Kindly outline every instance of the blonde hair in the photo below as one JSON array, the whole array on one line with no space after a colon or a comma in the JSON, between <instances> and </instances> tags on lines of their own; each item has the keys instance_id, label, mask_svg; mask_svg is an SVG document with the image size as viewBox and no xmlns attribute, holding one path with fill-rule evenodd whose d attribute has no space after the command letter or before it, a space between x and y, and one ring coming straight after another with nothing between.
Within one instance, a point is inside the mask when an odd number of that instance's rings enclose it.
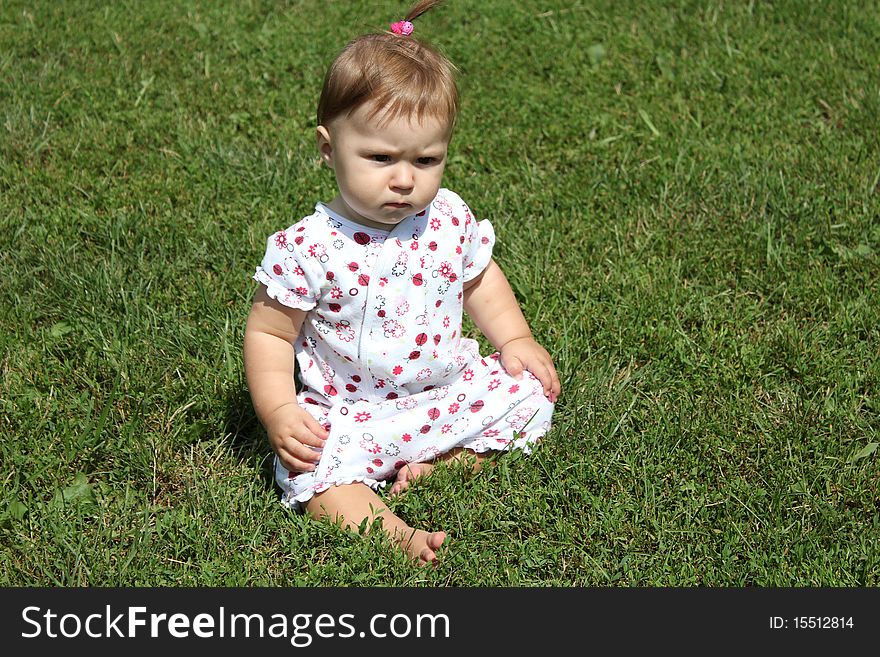
<instances>
[{"instance_id":1,"label":"blonde hair","mask_svg":"<svg viewBox=\"0 0 880 657\"><path fill-rule=\"evenodd\" d=\"M427 116L447 123L452 129L458 112L459 102L454 65L435 49L412 37L390 32L365 34L348 43L336 58L326 73L317 111L318 125L325 125L341 115L349 115L367 102L374 103L370 118L382 114L382 120L391 120L402 117L422 118ZM411 21L440 4L443 0L420 0L410 10L404 20Z\"/></svg>"}]
</instances>

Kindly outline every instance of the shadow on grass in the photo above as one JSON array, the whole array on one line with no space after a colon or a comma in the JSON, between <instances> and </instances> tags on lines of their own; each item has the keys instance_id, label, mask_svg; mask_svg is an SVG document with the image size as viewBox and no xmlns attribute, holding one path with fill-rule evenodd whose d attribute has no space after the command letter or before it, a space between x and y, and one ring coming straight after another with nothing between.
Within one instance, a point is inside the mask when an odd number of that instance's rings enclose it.
<instances>
[{"instance_id":1,"label":"shadow on grass","mask_svg":"<svg viewBox=\"0 0 880 657\"><path fill-rule=\"evenodd\" d=\"M256 416L248 390L242 387L234 387L227 391L226 398L226 408L223 434L229 437L229 443L233 453L239 460L251 462L259 461L261 465L260 472L261 478L267 489L274 490L275 484L272 453L267 440L265 432Z\"/></svg>"}]
</instances>

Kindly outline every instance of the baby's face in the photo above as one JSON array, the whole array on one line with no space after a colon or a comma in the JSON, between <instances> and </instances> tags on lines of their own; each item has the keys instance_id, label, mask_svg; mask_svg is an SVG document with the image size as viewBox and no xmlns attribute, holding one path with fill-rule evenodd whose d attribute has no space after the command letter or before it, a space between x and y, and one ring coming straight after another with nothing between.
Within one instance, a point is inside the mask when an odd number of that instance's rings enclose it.
<instances>
[{"instance_id":1,"label":"baby's face","mask_svg":"<svg viewBox=\"0 0 880 657\"><path fill-rule=\"evenodd\" d=\"M406 217L418 213L428 206L439 190L446 161L450 130L446 123L427 117L422 119L403 117L387 120L381 115L369 119L372 107L367 103L348 116L338 117L326 126L319 126L317 130L318 147L324 160L334 171L340 195L330 205L332 209L349 219L370 227L389 229Z\"/></svg>"}]
</instances>

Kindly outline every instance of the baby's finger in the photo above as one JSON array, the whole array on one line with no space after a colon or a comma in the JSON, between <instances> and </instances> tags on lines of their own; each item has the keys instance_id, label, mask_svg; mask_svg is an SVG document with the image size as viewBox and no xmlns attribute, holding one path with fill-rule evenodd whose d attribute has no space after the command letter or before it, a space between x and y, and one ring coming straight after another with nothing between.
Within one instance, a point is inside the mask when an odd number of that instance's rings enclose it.
<instances>
[{"instance_id":1,"label":"baby's finger","mask_svg":"<svg viewBox=\"0 0 880 657\"><path fill-rule=\"evenodd\" d=\"M521 379L524 366L520 358L513 356L509 356L505 358L502 356L502 364L509 375L518 380Z\"/></svg>"},{"instance_id":2,"label":"baby's finger","mask_svg":"<svg viewBox=\"0 0 880 657\"><path fill-rule=\"evenodd\" d=\"M324 441L329 435L329 431L310 415L305 417L304 422L305 426L316 436Z\"/></svg>"},{"instance_id":3,"label":"baby's finger","mask_svg":"<svg viewBox=\"0 0 880 657\"><path fill-rule=\"evenodd\" d=\"M285 441L282 448L293 457L301 461L315 463L321 459L321 452L319 448L323 446L323 442L314 437L308 437L307 440L315 443L313 447L294 437L288 437Z\"/></svg>"},{"instance_id":4,"label":"baby's finger","mask_svg":"<svg viewBox=\"0 0 880 657\"><path fill-rule=\"evenodd\" d=\"M289 472L298 473L308 472L315 470L316 466L314 463L303 461L285 450L278 451L278 456L281 463Z\"/></svg>"},{"instance_id":5,"label":"baby's finger","mask_svg":"<svg viewBox=\"0 0 880 657\"><path fill-rule=\"evenodd\" d=\"M308 427L302 427L291 437L305 446L319 448L323 447L327 439L317 434L313 430Z\"/></svg>"},{"instance_id":6,"label":"baby's finger","mask_svg":"<svg viewBox=\"0 0 880 657\"><path fill-rule=\"evenodd\" d=\"M558 398L561 392L561 382L559 378L558 374L555 368L551 363L549 367L551 374L552 378L551 393L551 401L555 402Z\"/></svg>"},{"instance_id":7,"label":"baby's finger","mask_svg":"<svg viewBox=\"0 0 880 657\"><path fill-rule=\"evenodd\" d=\"M550 398L552 391L552 386L553 378L550 370L547 365L539 361L529 364L529 369L542 385L544 394L549 398Z\"/></svg>"}]
</instances>

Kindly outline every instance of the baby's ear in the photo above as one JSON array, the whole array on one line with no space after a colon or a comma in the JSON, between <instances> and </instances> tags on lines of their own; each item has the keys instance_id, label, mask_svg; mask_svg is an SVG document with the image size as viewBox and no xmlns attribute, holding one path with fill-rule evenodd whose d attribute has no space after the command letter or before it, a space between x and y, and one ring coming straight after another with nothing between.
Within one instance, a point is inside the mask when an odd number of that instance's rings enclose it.
<instances>
[{"instance_id":1,"label":"baby's ear","mask_svg":"<svg viewBox=\"0 0 880 657\"><path fill-rule=\"evenodd\" d=\"M333 168L333 154L329 130L323 124L316 127L316 141L320 156L327 165L331 168Z\"/></svg>"}]
</instances>

